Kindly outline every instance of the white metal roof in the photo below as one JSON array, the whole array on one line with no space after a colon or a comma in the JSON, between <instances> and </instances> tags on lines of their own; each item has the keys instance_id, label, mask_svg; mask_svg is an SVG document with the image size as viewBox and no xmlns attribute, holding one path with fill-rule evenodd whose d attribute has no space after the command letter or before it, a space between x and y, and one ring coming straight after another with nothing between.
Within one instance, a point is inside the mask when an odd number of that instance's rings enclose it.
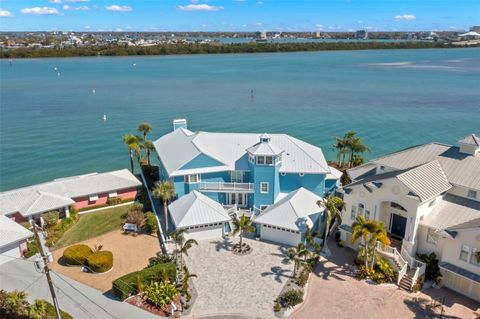
<instances>
[{"instance_id":1,"label":"white metal roof","mask_svg":"<svg viewBox=\"0 0 480 319\"><path fill-rule=\"evenodd\" d=\"M474 134L470 134L472 135L467 136L459 141L460 143L467 144L471 144L476 146L480 146L480 137L478 137Z\"/></svg>"},{"instance_id":2,"label":"white metal roof","mask_svg":"<svg viewBox=\"0 0 480 319\"><path fill-rule=\"evenodd\" d=\"M305 224L312 228L314 216L323 211L316 203L321 199L321 197L304 188L300 188L292 192L264 210L254 221L260 224L264 224L302 232L305 231Z\"/></svg>"},{"instance_id":3,"label":"white metal roof","mask_svg":"<svg viewBox=\"0 0 480 319\"><path fill-rule=\"evenodd\" d=\"M0 193L0 214L4 215L19 212L23 215L26 216L60 208L74 203L73 198L83 197L88 195L104 193L140 186L141 184L135 176L126 169L102 173L94 173L58 179L53 181L8 191Z\"/></svg>"},{"instance_id":4,"label":"white metal roof","mask_svg":"<svg viewBox=\"0 0 480 319\"><path fill-rule=\"evenodd\" d=\"M0 247L2 247L28 238L34 235L33 233L14 221L5 216L0 215Z\"/></svg>"},{"instance_id":5,"label":"white metal roof","mask_svg":"<svg viewBox=\"0 0 480 319\"><path fill-rule=\"evenodd\" d=\"M396 176L403 184L418 196L421 202L428 200L446 191L452 187L444 173L437 159L433 161L409 170Z\"/></svg>"},{"instance_id":6,"label":"white metal roof","mask_svg":"<svg viewBox=\"0 0 480 319\"><path fill-rule=\"evenodd\" d=\"M440 202L436 204L435 208L420 222L421 224L438 230L455 229L468 222L480 219L480 202L450 194L446 194Z\"/></svg>"},{"instance_id":7,"label":"white metal roof","mask_svg":"<svg viewBox=\"0 0 480 319\"><path fill-rule=\"evenodd\" d=\"M337 180L341 178L343 174L343 172L331 166L329 166L331 172L328 175L327 173L326 179L333 179Z\"/></svg>"},{"instance_id":8,"label":"white metal roof","mask_svg":"<svg viewBox=\"0 0 480 319\"><path fill-rule=\"evenodd\" d=\"M248 148L247 151L248 152L253 155L258 155L275 156L280 154L284 151L274 145L270 142L260 142Z\"/></svg>"},{"instance_id":9,"label":"white metal roof","mask_svg":"<svg viewBox=\"0 0 480 319\"><path fill-rule=\"evenodd\" d=\"M197 191L194 191L181 197L177 200L171 203L168 207L171 216L176 227L181 228L220 222L225 222L231 219L221 204Z\"/></svg>"},{"instance_id":10,"label":"white metal roof","mask_svg":"<svg viewBox=\"0 0 480 319\"><path fill-rule=\"evenodd\" d=\"M378 165L400 170L415 167L430 162L434 160L438 160L448 180L452 184L462 186L469 188L480 190L480 156L475 156L467 154L461 153L458 147L437 143L429 143L405 149L382 157L371 161L363 165L348 171L349 175L355 180L360 180L366 176L375 175L374 168Z\"/></svg>"},{"instance_id":11,"label":"white metal roof","mask_svg":"<svg viewBox=\"0 0 480 319\"><path fill-rule=\"evenodd\" d=\"M234 170L247 165L246 150L259 142L262 134L252 133L230 133L194 132L181 128L163 136L154 142L157 153L169 176L178 176L187 174L182 167L199 155L203 154L211 158L229 170ZM330 170L321 149L317 147L285 134L270 134L271 144L275 146L275 152L280 150L284 151L280 172L328 174ZM206 169L213 169L209 168L190 169L188 173L204 173Z\"/></svg>"}]
</instances>

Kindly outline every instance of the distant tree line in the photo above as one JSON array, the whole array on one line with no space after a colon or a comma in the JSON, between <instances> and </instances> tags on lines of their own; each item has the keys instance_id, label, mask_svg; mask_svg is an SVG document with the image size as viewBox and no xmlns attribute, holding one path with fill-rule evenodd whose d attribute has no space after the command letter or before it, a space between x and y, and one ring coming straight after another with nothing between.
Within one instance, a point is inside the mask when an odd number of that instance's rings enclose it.
<instances>
[{"instance_id":1,"label":"distant tree line","mask_svg":"<svg viewBox=\"0 0 480 319\"><path fill-rule=\"evenodd\" d=\"M154 55L175 55L198 54L246 53L279 52L314 51L347 50L399 49L440 48L455 48L459 47L449 43L433 42L378 42L371 41L367 42L347 42L325 43L248 43L222 44L217 43L205 44L196 43L180 44L163 44L145 47L139 46L115 45L116 44L83 47L53 48L32 48L0 49L0 58L26 58L59 57L98 56L131 56Z\"/></svg>"}]
</instances>

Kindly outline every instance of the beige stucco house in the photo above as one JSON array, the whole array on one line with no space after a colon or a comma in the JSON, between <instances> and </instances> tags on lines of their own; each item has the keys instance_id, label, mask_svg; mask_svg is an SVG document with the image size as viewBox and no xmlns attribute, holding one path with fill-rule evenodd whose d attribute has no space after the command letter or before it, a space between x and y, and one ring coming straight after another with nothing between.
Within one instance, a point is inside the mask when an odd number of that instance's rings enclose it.
<instances>
[{"instance_id":1,"label":"beige stucco house","mask_svg":"<svg viewBox=\"0 0 480 319\"><path fill-rule=\"evenodd\" d=\"M386 250L393 255L401 269L399 283L406 280L411 287L423 273L425 267L415 259L416 253L426 253L435 252L439 258L443 285L475 300L480 301L480 236L480 137L473 134L459 141L458 146L435 143L424 144L399 151L371 161L348 171L352 183L343 187L345 206L342 225L340 225L341 239L351 246L351 226L357 216L362 215L369 219L375 219L383 222L388 230L392 243Z\"/></svg>"}]
</instances>

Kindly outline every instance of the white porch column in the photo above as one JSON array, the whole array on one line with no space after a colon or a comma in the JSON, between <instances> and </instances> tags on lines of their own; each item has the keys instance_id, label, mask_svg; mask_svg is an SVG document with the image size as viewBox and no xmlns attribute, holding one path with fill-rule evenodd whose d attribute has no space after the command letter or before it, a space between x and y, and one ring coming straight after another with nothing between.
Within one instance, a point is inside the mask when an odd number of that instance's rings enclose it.
<instances>
[{"instance_id":1,"label":"white porch column","mask_svg":"<svg viewBox=\"0 0 480 319\"><path fill-rule=\"evenodd\" d=\"M68 218L70 217L70 213L69 208L67 205L64 209L65 213L65 217Z\"/></svg>"}]
</instances>

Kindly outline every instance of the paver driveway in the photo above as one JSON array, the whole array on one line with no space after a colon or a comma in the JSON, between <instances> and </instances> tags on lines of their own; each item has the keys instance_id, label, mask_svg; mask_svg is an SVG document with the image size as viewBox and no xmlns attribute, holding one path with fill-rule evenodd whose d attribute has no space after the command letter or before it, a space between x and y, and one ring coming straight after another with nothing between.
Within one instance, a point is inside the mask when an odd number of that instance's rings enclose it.
<instances>
[{"instance_id":1,"label":"paver driveway","mask_svg":"<svg viewBox=\"0 0 480 319\"><path fill-rule=\"evenodd\" d=\"M198 293L198 297L192 309L193 316L201 316L209 314L246 314L253 317L272 318L273 314L273 301L278 295L293 270L293 266L286 256L286 248L277 245L259 241L244 239L244 241L251 245L253 250L249 255L243 256L234 255L230 250L232 244L238 242L237 237L229 240L213 240L199 241L199 245L190 249L186 258L190 272L195 274L199 277L193 279Z\"/></svg>"}]
</instances>

